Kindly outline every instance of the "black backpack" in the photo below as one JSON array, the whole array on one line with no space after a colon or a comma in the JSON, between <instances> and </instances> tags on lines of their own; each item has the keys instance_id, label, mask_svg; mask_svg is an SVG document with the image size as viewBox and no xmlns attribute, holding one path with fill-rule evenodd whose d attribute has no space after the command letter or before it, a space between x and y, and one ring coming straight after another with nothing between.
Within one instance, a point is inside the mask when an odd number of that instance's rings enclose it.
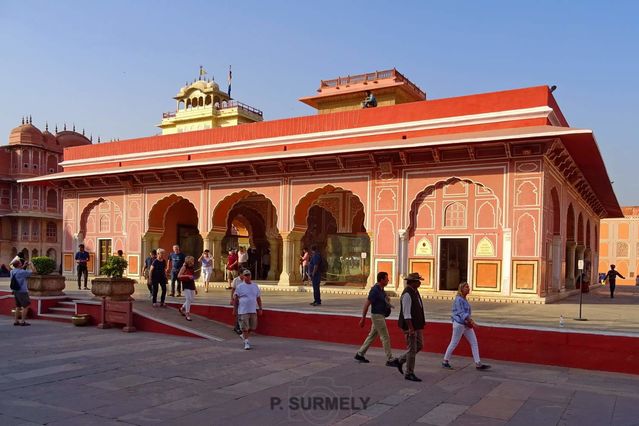
<instances>
[{"instance_id":1,"label":"black backpack","mask_svg":"<svg viewBox=\"0 0 639 426\"><path fill-rule=\"evenodd\" d=\"M20 290L20 285L14 274L12 274L11 277L10 285L10 289L13 291L17 291Z\"/></svg>"}]
</instances>

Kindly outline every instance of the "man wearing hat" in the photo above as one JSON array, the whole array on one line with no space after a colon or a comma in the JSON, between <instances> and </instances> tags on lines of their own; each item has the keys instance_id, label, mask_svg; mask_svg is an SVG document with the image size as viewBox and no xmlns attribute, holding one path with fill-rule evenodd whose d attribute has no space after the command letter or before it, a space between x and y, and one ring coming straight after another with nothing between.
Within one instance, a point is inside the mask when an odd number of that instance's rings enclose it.
<instances>
[{"instance_id":1,"label":"man wearing hat","mask_svg":"<svg viewBox=\"0 0 639 426\"><path fill-rule=\"evenodd\" d=\"M406 339L408 351L405 354L398 358L399 362L398 369L404 376L406 380L418 382L423 381L414 374L415 359L416 355L423 347L423 331L425 324L425 316L421 297L418 291L418 289L423 279L418 273L411 273L405 278L406 286L401 296L401 304L398 325L404 332ZM406 364L406 370L402 369L404 364Z\"/></svg>"},{"instance_id":2,"label":"man wearing hat","mask_svg":"<svg viewBox=\"0 0 639 426\"><path fill-rule=\"evenodd\" d=\"M247 350L251 349L249 341L250 332L256 330L257 326L257 316L262 314L262 305L260 289L257 284L252 282L251 277L251 271L247 269L242 271L243 282L239 284L235 290L234 297L234 308L233 312L238 318L242 333L240 336L244 342L244 349Z\"/></svg>"}]
</instances>

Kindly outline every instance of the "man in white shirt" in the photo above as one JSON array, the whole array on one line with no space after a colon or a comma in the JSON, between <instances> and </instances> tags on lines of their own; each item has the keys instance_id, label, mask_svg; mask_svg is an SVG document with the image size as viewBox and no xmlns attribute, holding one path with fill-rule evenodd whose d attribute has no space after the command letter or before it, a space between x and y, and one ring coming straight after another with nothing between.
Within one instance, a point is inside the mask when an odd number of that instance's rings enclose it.
<instances>
[{"instance_id":1,"label":"man in white shirt","mask_svg":"<svg viewBox=\"0 0 639 426\"><path fill-rule=\"evenodd\" d=\"M234 294L234 309L233 313L238 316L239 322L242 332L241 337L244 341L244 349L247 350L251 349L249 341L250 332L257 328L257 316L262 314L262 305L260 289L257 284L252 282L250 270L245 269L242 274L245 280L236 287Z\"/></svg>"},{"instance_id":2,"label":"man in white shirt","mask_svg":"<svg viewBox=\"0 0 639 426\"><path fill-rule=\"evenodd\" d=\"M239 270L241 271L249 268L248 261L249 256L248 253L242 245L239 249L238 254L238 260Z\"/></svg>"},{"instance_id":3,"label":"man in white shirt","mask_svg":"<svg viewBox=\"0 0 639 426\"><path fill-rule=\"evenodd\" d=\"M231 285L231 294L230 305L234 307L235 301L235 292L237 288L240 284L244 282L244 274L243 276L244 270L243 272L232 280ZM236 318L235 325L233 331L239 335L243 334L240 326L239 319L236 315L235 317ZM249 277L250 280L250 274Z\"/></svg>"}]
</instances>

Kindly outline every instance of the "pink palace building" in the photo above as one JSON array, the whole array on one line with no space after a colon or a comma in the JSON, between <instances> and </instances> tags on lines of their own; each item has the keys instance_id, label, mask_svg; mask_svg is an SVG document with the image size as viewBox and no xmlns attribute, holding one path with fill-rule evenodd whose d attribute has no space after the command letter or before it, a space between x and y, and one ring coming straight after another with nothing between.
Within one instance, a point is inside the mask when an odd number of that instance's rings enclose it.
<instances>
[{"instance_id":1,"label":"pink palace building","mask_svg":"<svg viewBox=\"0 0 639 426\"><path fill-rule=\"evenodd\" d=\"M324 260L323 270L324 286L372 286L377 271L388 271L392 286L399 287L403 275L415 270L424 276L423 293L432 297L451 297L461 281L470 282L476 298L544 303L574 292L580 260L584 260L585 276L596 281L600 219L623 217L592 130L571 128L547 86L543 86L433 100L395 69L322 81L315 95L300 99L317 110L318 114L263 122L259 110L223 97L216 84L199 80L179 90L176 112L166 113L160 127L168 134L64 149L63 172L21 180L31 185L55 183L63 192L62 247L64 272L73 273L73 253L80 242L93 254L89 272L96 274L107 256L121 248L129 262L129 275L138 276L149 249L180 243L186 253L198 256L204 247L214 252L216 278L222 281L226 251L241 244L255 248L256 270L269 252L270 270L260 282L283 286L300 284L299 256L302 248L317 244ZM361 108L368 90L379 100L376 108ZM233 113L240 118L233 123L223 120ZM180 119L191 127L175 128ZM206 125L196 124L205 117Z\"/></svg>"}]
</instances>

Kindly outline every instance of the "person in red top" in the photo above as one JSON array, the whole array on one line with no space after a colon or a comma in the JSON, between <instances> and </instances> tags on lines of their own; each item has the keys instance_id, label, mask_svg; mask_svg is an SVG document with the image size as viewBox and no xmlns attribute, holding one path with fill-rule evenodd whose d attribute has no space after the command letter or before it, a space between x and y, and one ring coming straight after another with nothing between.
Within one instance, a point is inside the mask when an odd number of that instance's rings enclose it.
<instances>
[{"instance_id":1,"label":"person in red top","mask_svg":"<svg viewBox=\"0 0 639 426\"><path fill-rule=\"evenodd\" d=\"M226 289L232 289L232 283L234 279L238 276L239 263L238 262L239 258L235 250L230 250L228 255L226 268L227 272L227 276L228 286Z\"/></svg>"}]
</instances>

